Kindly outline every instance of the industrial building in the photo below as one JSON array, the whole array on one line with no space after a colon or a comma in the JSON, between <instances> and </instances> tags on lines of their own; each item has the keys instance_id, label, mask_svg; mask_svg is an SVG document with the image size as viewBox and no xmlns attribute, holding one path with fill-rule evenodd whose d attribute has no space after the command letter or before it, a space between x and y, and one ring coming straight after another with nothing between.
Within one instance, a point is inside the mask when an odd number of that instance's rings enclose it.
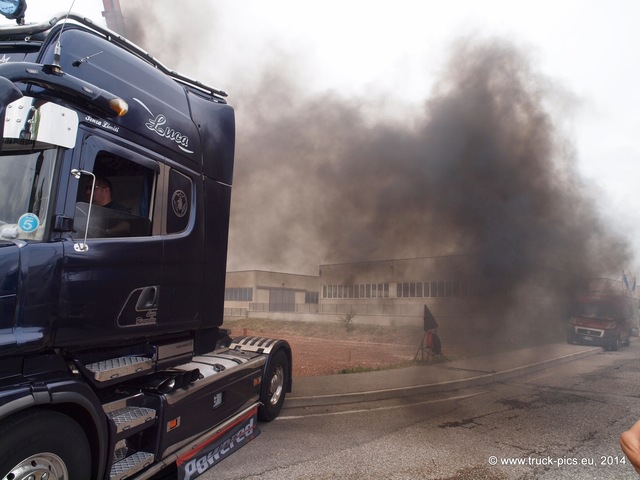
<instances>
[{"instance_id":1,"label":"industrial building","mask_svg":"<svg viewBox=\"0 0 640 480\"><path fill-rule=\"evenodd\" d=\"M370 323L415 324L421 323L425 304L438 315L453 316L457 308L473 295L474 288L473 282L460 276L459 272L464 270L464 264L468 257L464 255L443 256L319 265L318 276L313 276L261 271L244 271L228 272L225 296L225 315L230 316L277 318L308 319L313 321L334 320L336 316L352 314L357 322Z\"/></svg>"}]
</instances>

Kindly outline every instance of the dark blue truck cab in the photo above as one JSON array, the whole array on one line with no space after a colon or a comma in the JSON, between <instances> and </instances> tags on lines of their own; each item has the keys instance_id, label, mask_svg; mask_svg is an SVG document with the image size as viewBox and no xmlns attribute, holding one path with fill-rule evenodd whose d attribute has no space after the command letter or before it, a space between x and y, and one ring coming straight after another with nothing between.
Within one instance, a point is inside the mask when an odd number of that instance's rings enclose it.
<instances>
[{"instance_id":1,"label":"dark blue truck cab","mask_svg":"<svg viewBox=\"0 0 640 480\"><path fill-rule=\"evenodd\" d=\"M231 338L222 326L227 246L235 138L234 111L220 91L172 72L133 44L81 17L71 15L39 25L20 24L0 28L0 391L0 477L17 479L38 478L45 471L50 478L93 479L150 478L167 466L177 465L180 478L194 478L257 434L256 417L269 421L279 414L286 392L291 390L291 351L286 341L252 337Z\"/></svg>"}]
</instances>

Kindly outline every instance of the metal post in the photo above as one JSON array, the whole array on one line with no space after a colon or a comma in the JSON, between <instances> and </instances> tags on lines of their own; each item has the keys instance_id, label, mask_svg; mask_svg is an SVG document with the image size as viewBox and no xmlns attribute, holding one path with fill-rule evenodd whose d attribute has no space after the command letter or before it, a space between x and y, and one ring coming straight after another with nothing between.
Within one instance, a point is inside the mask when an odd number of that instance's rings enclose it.
<instances>
[{"instance_id":1,"label":"metal post","mask_svg":"<svg viewBox=\"0 0 640 480\"><path fill-rule=\"evenodd\" d=\"M126 37L126 30L124 18L121 11L120 0L103 0L104 11L102 13L106 20L107 26L109 29L114 31L125 37Z\"/></svg>"}]
</instances>

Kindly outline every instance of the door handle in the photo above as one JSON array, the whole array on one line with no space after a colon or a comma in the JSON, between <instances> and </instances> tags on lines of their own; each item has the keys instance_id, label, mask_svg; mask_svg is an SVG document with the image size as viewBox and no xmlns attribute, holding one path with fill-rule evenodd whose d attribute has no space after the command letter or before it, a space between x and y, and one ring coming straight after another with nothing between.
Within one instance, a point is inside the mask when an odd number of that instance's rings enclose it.
<instances>
[{"instance_id":1,"label":"door handle","mask_svg":"<svg viewBox=\"0 0 640 480\"><path fill-rule=\"evenodd\" d=\"M136 311L144 311L158 308L159 294L159 286L150 286L142 288L138 299L136 305Z\"/></svg>"}]
</instances>

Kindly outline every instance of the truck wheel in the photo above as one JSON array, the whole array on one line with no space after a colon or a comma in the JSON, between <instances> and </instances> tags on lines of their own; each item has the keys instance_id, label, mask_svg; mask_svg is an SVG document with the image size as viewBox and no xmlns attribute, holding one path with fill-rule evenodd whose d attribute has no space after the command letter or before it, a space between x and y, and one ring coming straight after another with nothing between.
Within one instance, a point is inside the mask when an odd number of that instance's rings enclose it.
<instances>
[{"instance_id":1,"label":"truck wheel","mask_svg":"<svg viewBox=\"0 0 640 480\"><path fill-rule=\"evenodd\" d=\"M274 420L279 414L283 405L286 393L286 387L288 383L289 367L289 361L286 353L282 350L278 350L270 360L267 371L262 384L260 399L261 405L258 410L258 415L260 420L267 422Z\"/></svg>"},{"instance_id":2,"label":"truck wheel","mask_svg":"<svg viewBox=\"0 0 640 480\"><path fill-rule=\"evenodd\" d=\"M91 479L91 456L88 442L82 429L75 421L60 413L53 411L35 410L17 414L0 424L0 479L21 480L34 479L63 480Z\"/></svg>"},{"instance_id":3,"label":"truck wheel","mask_svg":"<svg viewBox=\"0 0 640 480\"><path fill-rule=\"evenodd\" d=\"M606 351L616 351L619 349L620 345L620 339L618 336L618 338L607 345L603 346L603 349Z\"/></svg>"}]
</instances>

